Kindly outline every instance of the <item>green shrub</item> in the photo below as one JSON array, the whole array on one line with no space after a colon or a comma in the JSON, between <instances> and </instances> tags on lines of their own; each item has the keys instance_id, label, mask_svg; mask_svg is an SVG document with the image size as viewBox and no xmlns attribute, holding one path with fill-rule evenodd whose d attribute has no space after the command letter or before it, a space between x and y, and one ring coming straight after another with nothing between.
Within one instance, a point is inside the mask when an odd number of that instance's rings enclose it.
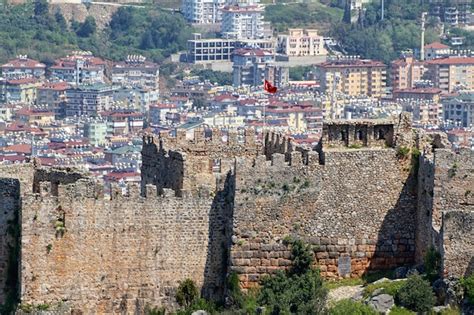
<instances>
[{"instance_id":1,"label":"green shrub","mask_svg":"<svg viewBox=\"0 0 474 315\"><path fill-rule=\"evenodd\" d=\"M286 238L284 242L291 246L291 254L292 266L290 270L291 273L302 274L310 270L314 260L313 253L311 246L306 244L299 239Z\"/></svg>"},{"instance_id":2,"label":"green shrub","mask_svg":"<svg viewBox=\"0 0 474 315\"><path fill-rule=\"evenodd\" d=\"M469 276L468 277L461 280L461 284L462 284L465 290L465 295L469 302L469 303L474 304L474 273Z\"/></svg>"},{"instance_id":3,"label":"green shrub","mask_svg":"<svg viewBox=\"0 0 474 315\"><path fill-rule=\"evenodd\" d=\"M304 314L321 314L325 308L325 302L328 289L323 285L323 281L318 271L311 268L313 261L313 255L311 247L301 241L286 237L284 242L291 246L292 260L292 268L287 272L279 271L275 275L266 277L262 280L261 289L257 300L260 305L265 306L269 314L287 314L291 313Z\"/></svg>"},{"instance_id":4,"label":"green shrub","mask_svg":"<svg viewBox=\"0 0 474 315\"><path fill-rule=\"evenodd\" d=\"M408 278L404 283L404 284L398 291L396 295L396 299L399 305L406 307L408 309L418 312L422 312L429 311L434 305L435 301L435 297L433 291L429 282L425 280L419 275L413 275Z\"/></svg>"},{"instance_id":5,"label":"green shrub","mask_svg":"<svg viewBox=\"0 0 474 315\"><path fill-rule=\"evenodd\" d=\"M393 296L396 296L398 292L404 285L406 281L405 280L402 280L398 281L386 281L378 283L370 284L364 289L364 296L368 297L371 296L374 291L378 289L382 289L382 292Z\"/></svg>"},{"instance_id":6,"label":"green shrub","mask_svg":"<svg viewBox=\"0 0 474 315\"><path fill-rule=\"evenodd\" d=\"M199 296L198 290L193 280L189 279L185 279L184 281L179 284L176 295L176 299L179 305L186 308L190 307L193 304L198 300Z\"/></svg>"},{"instance_id":7,"label":"green shrub","mask_svg":"<svg viewBox=\"0 0 474 315\"><path fill-rule=\"evenodd\" d=\"M439 275L441 268L441 254L432 246L431 246L425 255L424 260L424 264L425 270L427 277L431 280L435 280Z\"/></svg>"},{"instance_id":8,"label":"green shrub","mask_svg":"<svg viewBox=\"0 0 474 315\"><path fill-rule=\"evenodd\" d=\"M166 312L165 308L161 307L163 308L153 307L147 306L145 309L145 314L148 315L165 315L166 313Z\"/></svg>"},{"instance_id":9,"label":"green shrub","mask_svg":"<svg viewBox=\"0 0 474 315\"><path fill-rule=\"evenodd\" d=\"M259 304L265 306L269 312L268 314L287 314L291 313L304 314L318 314L322 313L325 307L325 302L327 294L327 289L323 286L323 282L317 270L310 270L303 274L288 274L281 271L270 277L267 277L262 280L262 285L258 300Z\"/></svg>"},{"instance_id":10,"label":"green shrub","mask_svg":"<svg viewBox=\"0 0 474 315\"><path fill-rule=\"evenodd\" d=\"M360 144L352 144L348 146L348 148L353 149L358 149L362 148L362 145Z\"/></svg>"},{"instance_id":11,"label":"green shrub","mask_svg":"<svg viewBox=\"0 0 474 315\"><path fill-rule=\"evenodd\" d=\"M378 313L371 307L365 304L347 299L336 302L329 310L329 315L349 315L347 314L354 315L377 315Z\"/></svg>"},{"instance_id":12,"label":"green shrub","mask_svg":"<svg viewBox=\"0 0 474 315\"><path fill-rule=\"evenodd\" d=\"M462 314L458 307L450 307L446 309L444 309L437 315L441 314L442 315L460 315ZM431 312L430 315L432 315Z\"/></svg>"},{"instance_id":13,"label":"green shrub","mask_svg":"<svg viewBox=\"0 0 474 315\"><path fill-rule=\"evenodd\" d=\"M397 149L397 157L400 158L406 158L410 152L410 148L402 146Z\"/></svg>"},{"instance_id":14,"label":"green shrub","mask_svg":"<svg viewBox=\"0 0 474 315\"><path fill-rule=\"evenodd\" d=\"M390 315L416 315L416 313L407 309L403 307L397 306L393 306L390 310Z\"/></svg>"},{"instance_id":15,"label":"green shrub","mask_svg":"<svg viewBox=\"0 0 474 315\"><path fill-rule=\"evenodd\" d=\"M244 302L244 297L240 288L240 282L237 273L233 272L229 274L227 281L227 287L228 293L229 303L231 307L241 308Z\"/></svg>"}]
</instances>

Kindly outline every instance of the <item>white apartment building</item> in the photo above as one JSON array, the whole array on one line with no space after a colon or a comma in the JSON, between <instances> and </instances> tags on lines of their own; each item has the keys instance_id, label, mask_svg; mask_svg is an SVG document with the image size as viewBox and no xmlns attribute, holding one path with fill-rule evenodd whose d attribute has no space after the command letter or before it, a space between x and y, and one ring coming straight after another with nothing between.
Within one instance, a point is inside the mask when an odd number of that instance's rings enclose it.
<instances>
[{"instance_id":1,"label":"white apartment building","mask_svg":"<svg viewBox=\"0 0 474 315\"><path fill-rule=\"evenodd\" d=\"M295 29L289 29L289 34L278 35L277 46L277 52L290 56L314 56L327 55L327 51L324 46L324 38L318 34L317 30L311 29L293 28Z\"/></svg>"},{"instance_id":2,"label":"white apartment building","mask_svg":"<svg viewBox=\"0 0 474 315\"><path fill-rule=\"evenodd\" d=\"M222 21L221 30L223 37L238 39L259 39L264 37L264 23L263 18L264 8L260 5L253 2L249 4L242 3L226 5L222 10Z\"/></svg>"},{"instance_id":3,"label":"white apartment building","mask_svg":"<svg viewBox=\"0 0 474 315\"><path fill-rule=\"evenodd\" d=\"M221 22L222 18L222 10L227 0L183 0L182 5L182 12L186 20L191 23L202 24L212 24Z\"/></svg>"}]
</instances>

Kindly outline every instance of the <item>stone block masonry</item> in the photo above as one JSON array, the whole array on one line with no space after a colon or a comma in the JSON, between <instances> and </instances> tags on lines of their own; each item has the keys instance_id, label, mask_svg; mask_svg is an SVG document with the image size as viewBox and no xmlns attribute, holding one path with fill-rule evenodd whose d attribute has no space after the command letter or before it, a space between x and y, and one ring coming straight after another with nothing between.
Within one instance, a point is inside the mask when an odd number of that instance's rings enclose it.
<instances>
[{"instance_id":1,"label":"stone block masonry","mask_svg":"<svg viewBox=\"0 0 474 315\"><path fill-rule=\"evenodd\" d=\"M254 287L263 276L290 267L290 252L283 242L286 237L298 237L313 245L317 265L325 278L358 277L371 270L386 269L421 261L429 245L434 245L442 252L444 273L458 277L472 271L472 224L474 180L473 153L468 151L431 150L433 143L416 140L407 119L401 117L398 125L382 124L379 131L357 125L362 132L349 128L350 139L363 142L356 146L336 145L325 148L323 142L315 148L298 146L288 137L270 133L263 137L263 144L257 141L253 129L240 134L230 130L225 136L218 130L197 130L192 141L179 129L175 138L166 134L145 137L142 153L142 182L140 186L131 185L124 191L114 184L110 190L89 175L70 169L41 168L30 164L0 167L1 205L4 215L0 221L0 301L19 284L19 297L23 303L34 304L63 302L81 314L142 314L145 305L175 307L174 294L180 281L191 277L201 288L204 296L216 299L224 298L226 277L229 271L237 272L244 288ZM16 218L21 231L21 249L18 261L19 280L11 287L6 279L11 261L11 245L19 240L8 233L11 220ZM418 162L397 153L400 146L425 148ZM336 129L347 123L332 124ZM364 140L366 135L379 138Z\"/></svg>"},{"instance_id":2,"label":"stone block masonry","mask_svg":"<svg viewBox=\"0 0 474 315\"><path fill-rule=\"evenodd\" d=\"M22 303L52 303L62 301L85 314L134 314L143 312L145 305L173 305L175 289L180 281L190 277L201 287L204 283L209 287L223 286L218 277L226 271L219 270L221 261L214 262L214 257L207 256L213 251L209 245L222 245L209 242L210 230L225 223L215 221L220 217L214 208L212 198L175 197L172 191L165 190L163 196L158 196L155 186L147 186L147 197L141 197L139 187L129 186L128 196L123 196L118 187L112 187L111 197L103 194L103 187L94 183L91 179L80 179L74 183L58 186L58 196L51 195L51 182L41 182L40 193L27 195L24 202L21 220L22 229L21 248L21 293ZM219 239L215 232L212 237Z\"/></svg>"},{"instance_id":3,"label":"stone block masonry","mask_svg":"<svg viewBox=\"0 0 474 315\"><path fill-rule=\"evenodd\" d=\"M297 160L289 165L285 164L283 155L273 154L273 161L258 160L252 164L243 162L236 165L236 194L234 214L234 242L231 252L231 269L239 274L244 288L254 286L263 275L285 268L290 264L288 248L282 244L286 236L300 237L314 246L316 261L324 277L335 278L346 276L357 277L372 269L385 269L414 262L415 249L415 230L416 196L415 183L406 164L398 160L395 149L374 150L326 150L325 155L325 165L319 165L315 155L306 166Z\"/></svg>"}]
</instances>

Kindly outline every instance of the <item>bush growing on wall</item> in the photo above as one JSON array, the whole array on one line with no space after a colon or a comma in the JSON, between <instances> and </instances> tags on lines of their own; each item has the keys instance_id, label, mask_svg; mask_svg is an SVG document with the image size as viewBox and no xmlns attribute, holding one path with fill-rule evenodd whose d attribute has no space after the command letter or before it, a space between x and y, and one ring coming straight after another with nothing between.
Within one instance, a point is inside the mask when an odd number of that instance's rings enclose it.
<instances>
[{"instance_id":1,"label":"bush growing on wall","mask_svg":"<svg viewBox=\"0 0 474 315\"><path fill-rule=\"evenodd\" d=\"M177 290L176 297L176 299L179 305L183 307L189 307L195 302L196 302L199 297L198 289L197 288L194 282L190 279L186 279L182 282L181 282Z\"/></svg>"}]
</instances>

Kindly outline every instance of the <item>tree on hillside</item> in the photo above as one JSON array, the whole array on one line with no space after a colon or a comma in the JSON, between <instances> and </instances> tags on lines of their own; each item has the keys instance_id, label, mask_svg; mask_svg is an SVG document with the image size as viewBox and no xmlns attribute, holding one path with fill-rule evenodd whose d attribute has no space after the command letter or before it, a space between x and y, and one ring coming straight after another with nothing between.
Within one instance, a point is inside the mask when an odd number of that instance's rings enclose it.
<instances>
[{"instance_id":1,"label":"tree on hillside","mask_svg":"<svg viewBox=\"0 0 474 315\"><path fill-rule=\"evenodd\" d=\"M55 13L54 17L57 24L60 29L65 30L66 30L68 26L67 27L67 22L60 10L59 10Z\"/></svg>"},{"instance_id":2,"label":"tree on hillside","mask_svg":"<svg viewBox=\"0 0 474 315\"><path fill-rule=\"evenodd\" d=\"M88 16L83 23L80 24L79 28L76 32L76 34L80 37L88 37L95 33L97 27L96 24L94 17L90 16Z\"/></svg>"}]
</instances>

